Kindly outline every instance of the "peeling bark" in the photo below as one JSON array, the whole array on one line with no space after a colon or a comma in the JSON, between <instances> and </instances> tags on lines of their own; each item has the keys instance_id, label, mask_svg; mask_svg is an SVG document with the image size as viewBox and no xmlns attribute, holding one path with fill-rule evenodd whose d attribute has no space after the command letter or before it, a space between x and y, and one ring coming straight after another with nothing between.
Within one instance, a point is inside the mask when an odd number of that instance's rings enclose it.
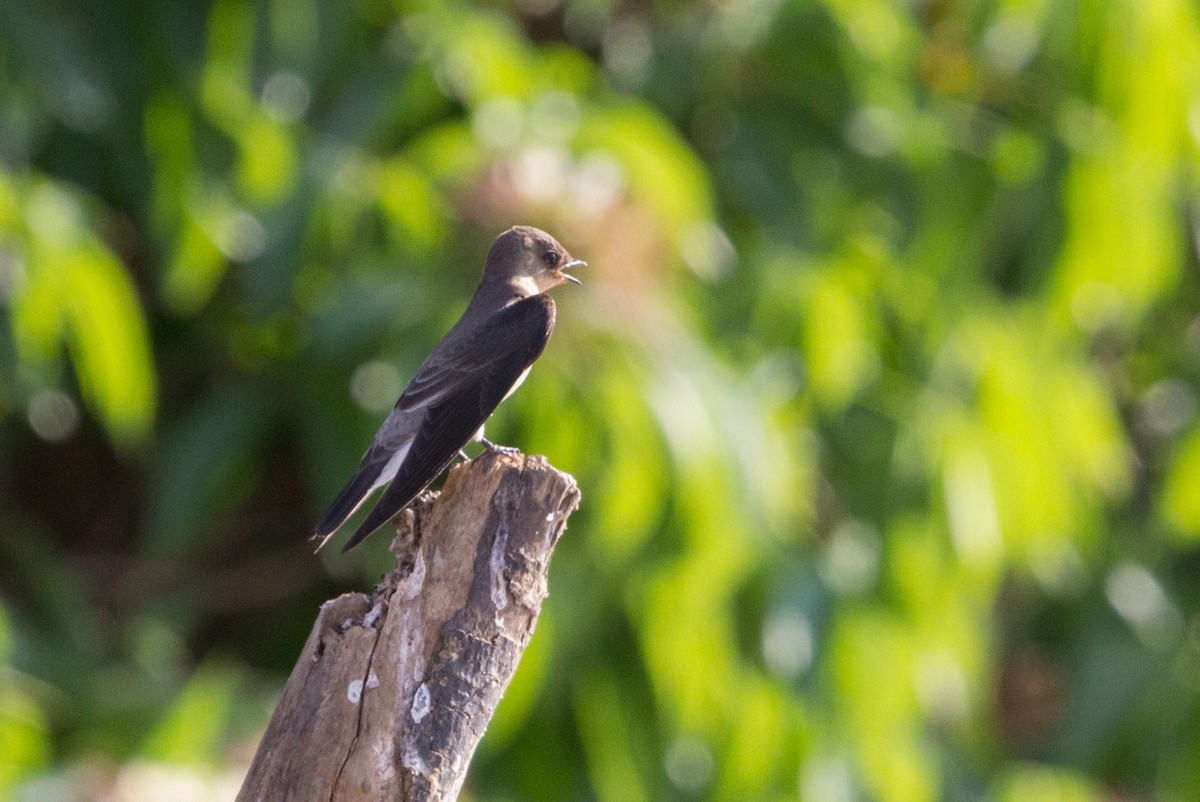
<instances>
[{"instance_id":1,"label":"peeling bark","mask_svg":"<svg viewBox=\"0 0 1200 802\"><path fill-rule=\"evenodd\" d=\"M238 795L239 802L286 800L454 800L462 786L468 764L530 638L547 591L546 574L551 553L580 497L574 479L550 467L543 458L488 453L452 470L440 494L426 494L397 517L396 567L370 595L346 594L323 604Z\"/></svg>"}]
</instances>

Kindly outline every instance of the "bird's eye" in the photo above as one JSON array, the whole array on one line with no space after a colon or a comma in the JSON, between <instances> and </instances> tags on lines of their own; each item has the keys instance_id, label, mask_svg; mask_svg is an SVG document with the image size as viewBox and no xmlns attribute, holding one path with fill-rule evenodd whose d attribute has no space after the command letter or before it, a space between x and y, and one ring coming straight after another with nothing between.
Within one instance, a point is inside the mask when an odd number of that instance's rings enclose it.
<instances>
[{"instance_id":1,"label":"bird's eye","mask_svg":"<svg viewBox=\"0 0 1200 802\"><path fill-rule=\"evenodd\" d=\"M553 251L548 251L543 254L542 260L550 267L554 267L557 263L558 259L558 254Z\"/></svg>"}]
</instances>

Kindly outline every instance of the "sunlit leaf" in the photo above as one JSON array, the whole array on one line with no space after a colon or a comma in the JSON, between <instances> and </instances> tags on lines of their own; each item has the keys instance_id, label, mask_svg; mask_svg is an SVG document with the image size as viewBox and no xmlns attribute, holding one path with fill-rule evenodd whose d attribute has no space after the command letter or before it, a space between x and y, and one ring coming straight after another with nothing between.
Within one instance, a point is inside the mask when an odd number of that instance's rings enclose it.
<instances>
[{"instance_id":1,"label":"sunlit leaf","mask_svg":"<svg viewBox=\"0 0 1200 802\"><path fill-rule=\"evenodd\" d=\"M781 688L759 678L748 679L742 687L742 705L725 752L724 768L718 782L719 796L728 799L751 798L767 793L771 787L787 786L793 779L780 774L789 767L798 763L801 753L801 742L806 724L797 700Z\"/></svg>"},{"instance_id":2,"label":"sunlit leaf","mask_svg":"<svg viewBox=\"0 0 1200 802\"><path fill-rule=\"evenodd\" d=\"M999 785L997 798L1003 802L1020 802L1024 800L1044 800L1048 802L1097 802L1104 798L1099 789L1078 772L1046 765L1027 764L1017 766L1004 777Z\"/></svg>"},{"instance_id":3,"label":"sunlit leaf","mask_svg":"<svg viewBox=\"0 0 1200 802\"><path fill-rule=\"evenodd\" d=\"M211 297L228 264L209 234L198 222L189 216L180 227L177 249L167 268L163 291L165 299L171 308L179 313L188 314L198 311Z\"/></svg>"},{"instance_id":4,"label":"sunlit leaf","mask_svg":"<svg viewBox=\"0 0 1200 802\"><path fill-rule=\"evenodd\" d=\"M297 174L295 147L286 129L263 116L255 115L241 128L239 142L241 150L240 185L251 199L262 202L277 201L288 192L296 180Z\"/></svg>"},{"instance_id":5,"label":"sunlit leaf","mask_svg":"<svg viewBox=\"0 0 1200 802\"><path fill-rule=\"evenodd\" d=\"M26 224L21 251L27 260L26 271L17 285L13 318L14 336L23 359L34 365L52 360L63 342L67 345L84 396L119 444L126 445L144 436L152 425L157 398L148 330L133 283L118 259L86 229L82 204L67 191L49 183L33 183L26 193Z\"/></svg>"},{"instance_id":6,"label":"sunlit leaf","mask_svg":"<svg viewBox=\"0 0 1200 802\"><path fill-rule=\"evenodd\" d=\"M0 756L0 796L9 797L18 782L43 769L50 760L49 728L44 714L16 680L20 680L10 666L12 643L11 627L4 607L0 604Z\"/></svg>"},{"instance_id":7,"label":"sunlit leaf","mask_svg":"<svg viewBox=\"0 0 1200 802\"><path fill-rule=\"evenodd\" d=\"M1172 286L1179 276L1181 239L1175 235L1176 166L1195 159L1195 145L1189 142L1187 110L1195 91L1192 76L1200 65L1200 28L1194 10L1187 3L1169 1L1146 4L1118 4L1106 10L1109 18L1098 31L1100 51L1096 108L1068 105L1061 124L1076 151L1067 185L1068 234L1053 298L1061 312L1089 331L1114 323L1129 325L1137 321L1155 297Z\"/></svg>"},{"instance_id":8,"label":"sunlit leaf","mask_svg":"<svg viewBox=\"0 0 1200 802\"><path fill-rule=\"evenodd\" d=\"M851 610L840 621L831 647L830 666L844 713L856 743L862 768L873 791L879 798L889 800L931 800L936 798L936 778L927 749L918 736L920 720L914 683L914 655L912 636L899 620L884 613L865 610Z\"/></svg>"},{"instance_id":9,"label":"sunlit leaf","mask_svg":"<svg viewBox=\"0 0 1200 802\"><path fill-rule=\"evenodd\" d=\"M634 755L630 749L632 739L624 720L624 695L618 685L610 678L598 672L591 672L581 676L574 684L573 698L576 718L585 740L585 752L592 786L597 798L603 802L619 802L651 799L642 781Z\"/></svg>"},{"instance_id":10,"label":"sunlit leaf","mask_svg":"<svg viewBox=\"0 0 1200 802\"><path fill-rule=\"evenodd\" d=\"M862 386L874 379L880 369L870 311L865 306L869 300L853 277L835 268L813 276L808 282L802 321L804 336L804 354L809 368L813 390L821 400L835 410L843 409Z\"/></svg>"},{"instance_id":11,"label":"sunlit leaf","mask_svg":"<svg viewBox=\"0 0 1200 802\"><path fill-rule=\"evenodd\" d=\"M222 0L212 6L208 22L208 55L201 82L201 97L210 116L229 133L234 134L253 112L255 101L249 90L249 76L254 30L254 9L243 0Z\"/></svg>"},{"instance_id":12,"label":"sunlit leaf","mask_svg":"<svg viewBox=\"0 0 1200 802\"><path fill-rule=\"evenodd\" d=\"M377 176L378 185L377 198L394 231L394 240L400 248L414 252L427 251L440 241L445 232L444 220L446 211L439 195L426 177L402 159L394 159L382 165Z\"/></svg>"},{"instance_id":13,"label":"sunlit leaf","mask_svg":"<svg viewBox=\"0 0 1200 802\"><path fill-rule=\"evenodd\" d=\"M652 433L655 425L640 401L630 376L613 372L606 377L602 402L611 414L611 457L603 478L604 483L597 491L601 497L612 500L599 510L598 541L609 552L612 559L621 562L631 556L653 532L659 521L664 493L663 477L658 467L662 458L652 459L654 443L625 436L629 432Z\"/></svg>"},{"instance_id":14,"label":"sunlit leaf","mask_svg":"<svg viewBox=\"0 0 1200 802\"><path fill-rule=\"evenodd\" d=\"M1192 539L1200 537L1200 429L1195 429L1183 442L1173 460L1168 471L1162 499L1163 512L1175 531Z\"/></svg>"},{"instance_id":15,"label":"sunlit leaf","mask_svg":"<svg viewBox=\"0 0 1200 802\"><path fill-rule=\"evenodd\" d=\"M0 762L0 794L9 799L18 783L45 769L49 763L51 755L49 726L43 713L32 700L4 677L2 673L12 670L0 664L0 750L4 757Z\"/></svg>"},{"instance_id":16,"label":"sunlit leaf","mask_svg":"<svg viewBox=\"0 0 1200 802\"><path fill-rule=\"evenodd\" d=\"M119 263L106 251L96 246L84 246L63 266L68 294L67 313L71 326L69 344L75 359L83 391L97 406L110 430L119 441L144 434L153 421L156 396L148 333L132 286Z\"/></svg>"},{"instance_id":17,"label":"sunlit leaf","mask_svg":"<svg viewBox=\"0 0 1200 802\"><path fill-rule=\"evenodd\" d=\"M703 166L694 153L663 118L644 106L627 103L609 108L593 110L583 121L575 145L580 152L601 151L611 154L621 166L633 197L649 207L677 246L692 227L711 218L713 207L711 184Z\"/></svg>"},{"instance_id":18,"label":"sunlit leaf","mask_svg":"<svg viewBox=\"0 0 1200 802\"><path fill-rule=\"evenodd\" d=\"M188 183L195 169L193 152L194 142L191 123L186 106L179 99L166 95L159 95L147 105L144 123L147 150L155 165L154 202L158 225L168 229L184 208Z\"/></svg>"},{"instance_id":19,"label":"sunlit leaf","mask_svg":"<svg viewBox=\"0 0 1200 802\"><path fill-rule=\"evenodd\" d=\"M140 750L143 756L159 761L182 764L212 764L217 762L221 755L222 740L233 712L240 677L226 665L210 662L200 666L191 675L186 686L146 739Z\"/></svg>"}]
</instances>

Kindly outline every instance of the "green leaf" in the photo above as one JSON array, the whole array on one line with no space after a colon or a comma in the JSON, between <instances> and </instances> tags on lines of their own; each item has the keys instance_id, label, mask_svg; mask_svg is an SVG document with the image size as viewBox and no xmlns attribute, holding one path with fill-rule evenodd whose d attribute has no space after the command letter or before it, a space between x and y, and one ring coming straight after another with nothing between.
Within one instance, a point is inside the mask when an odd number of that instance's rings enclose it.
<instances>
[{"instance_id":1,"label":"green leaf","mask_svg":"<svg viewBox=\"0 0 1200 802\"><path fill-rule=\"evenodd\" d=\"M188 415L168 428L164 435L156 488L151 500L144 547L151 553L161 555L179 555L191 548L198 532L207 531L208 522L214 514L231 506L247 490L244 480L254 453L254 444L263 421L262 399L247 386L222 386L193 406Z\"/></svg>"},{"instance_id":2,"label":"green leaf","mask_svg":"<svg viewBox=\"0 0 1200 802\"><path fill-rule=\"evenodd\" d=\"M155 375L148 328L132 281L115 255L87 228L82 203L67 190L47 180L32 183L25 192L25 226L18 230L22 252L28 256L28 272L16 286L12 321L20 358L30 367L54 361L61 343L66 342L85 399L97 414L118 446L129 446L147 436L154 419L156 400Z\"/></svg>"},{"instance_id":3,"label":"green leaf","mask_svg":"<svg viewBox=\"0 0 1200 802\"><path fill-rule=\"evenodd\" d=\"M292 138L285 127L272 121L264 115L255 113L239 129L240 162L239 167L239 185L250 200L260 203L277 201L288 193L294 185L297 177L296 150Z\"/></svg>"},{"instance_id":4,"label":"green leaf","mask_svg":"<svg viewBox=\"0 0 1200 802\"><path fill-rule=\"evenodd\" d=\"M610 155L620 165L632 197L651 210L677 247L697 227L711 220L713 212L713 191L705 166L665 118L649 107L636 103L624 103L606 108L594 109L585 115L574 145L578 152L600 151Z\"/></svg>"},{"instance_id":5,"label":"green leaf","mask_svg":"<svg viewBox=\"0 0 1200 802\"><path fill-rule=\"evenodd\" d=\"M206 661L192 673L185 688L148 735L140 750L143 756L159 761L181 764L220 764L225 734L237 700L237 688L241 681L240 672L232 666L214 661Z\"/></svg>"},{"instance_id":6,"label":"green leaf","mask_svg":"<svg viewBox=\"0 0 1200 802\"><path fill-rule=\"evenodd\" d=\"M610 674L594 670L583 673L573 684L573 700L575 716L581 734L584 738L584 751L593 790L600 802L635 802L651 798L639 772L637 757L631 750L633 739L626 722L626 696Z\"/></svg>"},{"instance_id":7,"label":"green leaf","mask_svg":"<svg viewBox=\"0 0 1200 802\"><path fill-rule=\"evenodd\" d=\"M1200 428L1196 428L1184 439L1167 470L1161 503L1163 515L1173 528L1175 533L1189 540L1200 539Z\"/></svg>"},{"instance_id":8,"label":"green leaf","mask_svg":"<svg viewBox=\"0 0 1200 802\"><path fill-rule=\"evenodd\" d=\"M998 793L996 797L1001 802L1025 802L1032 799L1041 802L1097 802L1108 797L1083 775L1078 772L1049 765L1019 764L1005 773L998 784Z\"/></svg>"},{"instance_id":9,"label":"green leaf","mask_svg":"<svg viewBox=\"0 0 1200 802\"><path fill-rule=\"evenodd\" d=\"M94 242L79 249L63 267L65 273L67 318L70 322L68 344L74 357L84 395L99 411L110 432L118 443L127 443L147 435L154 418L156 395L148 331L133 287L123 268L109 252Z\"/></svg>"}]
</instances>

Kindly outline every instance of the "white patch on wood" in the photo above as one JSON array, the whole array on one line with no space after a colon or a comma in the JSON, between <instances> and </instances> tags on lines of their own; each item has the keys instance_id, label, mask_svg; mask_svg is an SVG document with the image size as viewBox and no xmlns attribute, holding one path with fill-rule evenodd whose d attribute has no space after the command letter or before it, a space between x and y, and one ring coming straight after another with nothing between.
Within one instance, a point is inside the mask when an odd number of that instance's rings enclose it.
<instances>
[{"instance_id":1,"label":"white patch on wood","mask_svg":"<svg viewBox=\"0 0 1200 802\"><path fill-rule=\"evenodd\" d=\"M501 521L492 545L489 563L491 578L491 599L498 613L507 607L509 600L508 592L504 576L504 561L509 533L506 521Z\"/></svg>"},{"instance_id":2,"label":"white patch on wood","mask_svg":"<svg viewBox=\"0 0 1200 802\"><path fill-rule=\"evenodd\" d=\"M364 616L363 623L363 627L368 628L372 628L382 614L383 604L383 600L379 599L374 605L368 613Z\"/></svg>"},{"instance_id":3,"label":"white patch on wood","mask_svg":"<svg viewBox=\"0 0 1200 802\"><path fill-rule=\"evenodd\" d=\"M349 702L356 705L360 702L364 684L362 680L355 680L349 683L347 691L347 698Z\"/></svg>"},{"instance_id":4,"label":"white patch on wood","mask_svg":"<svg viewBox=\"0 0 1200 802\"><path fill-rule=\"evenodd\" d=\"M426 577L426 564L422 552L418 551L414 559L414 566L409 575L398 582L394 596L404 602L409 602L419 597L423 589Z\"/></svg>"},{"instance_id":5,"label":"white patch on wood","mask_svg":"<svg viewBox=\"0 0 1200 802\"><path fill-rule=\"evenodd\" d=\"M393 745L391 739L376 739L372 749L375 760L375 771L380 780L387 782L395 776L393 760Z\"/></svg>"},{"instance_id":6,"label":"white patch on wood","mask_svg":"<svg viewBox=\"0 0 1200 802\"><path fill-rule=\"evenodd\" d=\"M378 687L380 683L377 674L372 670L369 674L366 684L366 689L373 689Z\"/></svg>"},{"instance_id":7,"label":"white patch on wood","mask_svg":"<svg viewBox=\"0 0 1200 802\"><path fill-rule=\"evenodd\" d=\"M411 771L419 776L429 776L431 773L431 769L414 747L410 746L404 749L401 762L403 767Z\"/></svg>"},{"instance_id":8,"label":"white patch on wood","mask_svg":"<svg viewBox=\"0 0 1200 802\"><path fill-rule=\"evenodd\" d=\"M420 631L411 631L406 633L401 642L400 649L400 664L405 665L412 664L420 659L423 640ZM406 616L405 624L411 624L411 621ZM419 675L416 679L420 679Z\"/></svg>"},{"instance_id":9,"label":"white patch on wood","mask_svg":"<svg viewBox=\"0 0 1200 802\"><path fill-rule=\"evenodd\" d=\"M398 645L398 654L395 664L397 685L402 696L406 696L423 680L422 667L426 664L423 652L423 638L417 622L420 620L420 612L415 604L402 608L399 628L404 631Z\"/></svg>"},{"instance_id":10,"label":"white patch on wood","mask_svg":"<svg viewBox=\"0 0 1200 802\"><path fill-rule=\"evenodd\" d=\"M430 711L431 707L431 696L427 684L423 683L417 688L413 701L411 711L411 715L414 722L419 724Z\"/></svg>"}]
</instances>

